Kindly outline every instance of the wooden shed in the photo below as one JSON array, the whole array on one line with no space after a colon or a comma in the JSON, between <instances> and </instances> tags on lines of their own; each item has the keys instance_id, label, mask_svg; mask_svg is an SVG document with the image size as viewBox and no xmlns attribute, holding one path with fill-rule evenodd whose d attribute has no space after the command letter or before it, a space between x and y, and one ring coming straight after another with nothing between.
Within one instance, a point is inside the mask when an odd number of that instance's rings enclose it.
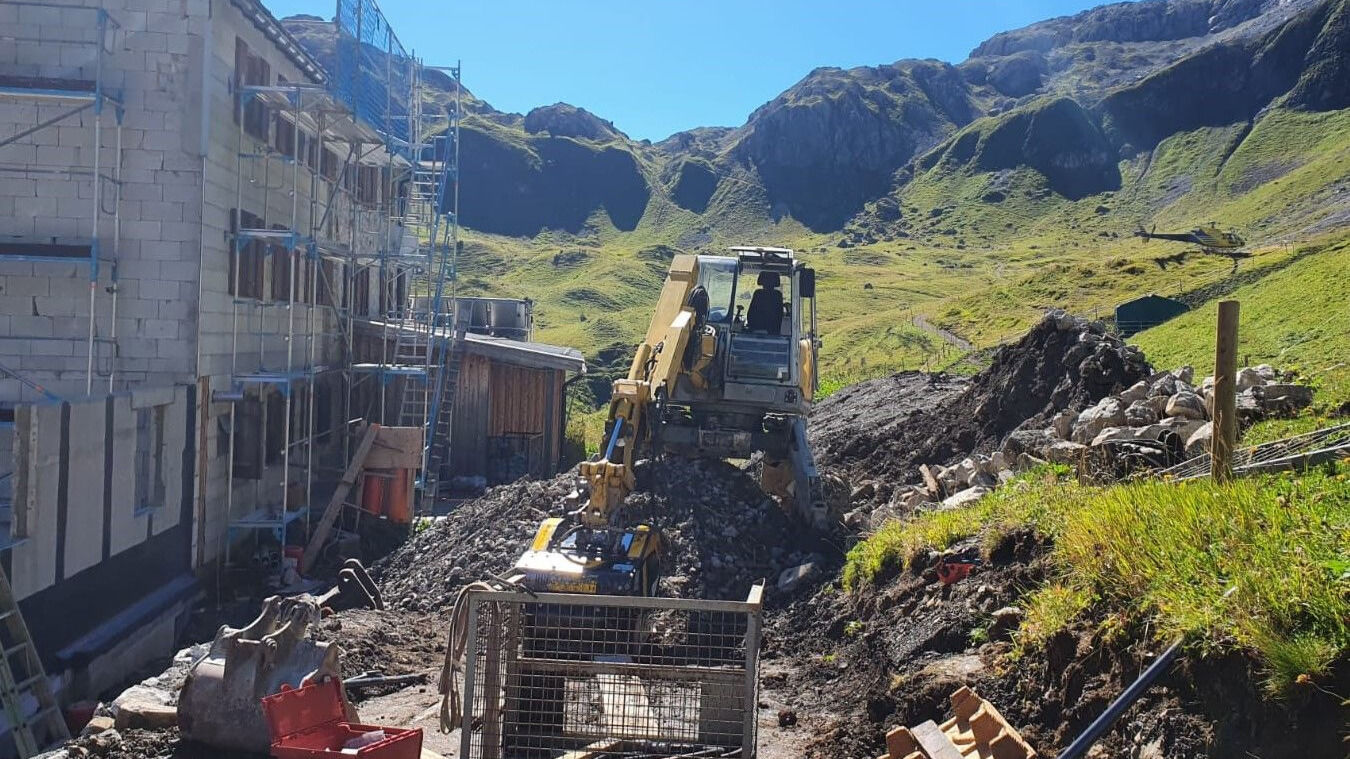
<instances>
[{"instance_id":1,"label":"wooden shed","mask_svg":"<svg viewBox=\"0 0 1350 759\"><path fill-rule=\"evenodd\" d=\"M577 349L471 334L466 337L465 352L461 365L451 441L451 469L455 478L484 478L489 485L513 481L523 476L546 477L556 473L563 440L564 383L568 373L585 373L585 362Z\"/></svg>"}]
</instances>

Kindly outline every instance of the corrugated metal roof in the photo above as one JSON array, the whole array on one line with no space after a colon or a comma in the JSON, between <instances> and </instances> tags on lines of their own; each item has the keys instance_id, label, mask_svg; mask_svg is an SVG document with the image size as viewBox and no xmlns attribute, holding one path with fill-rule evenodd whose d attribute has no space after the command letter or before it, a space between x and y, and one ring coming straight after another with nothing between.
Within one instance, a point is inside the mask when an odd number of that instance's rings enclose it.
<instances>
[{"instance_id":1,"label":"corrugated metal roof","mask_svg":"<svg viewBox=\"0 0 1350 759\"><path fill-rule=\"evenodd\" d=\"M468 332L466 336L466 351L492 359L527 367L559 369L583 374L587 371L583 354L576 348L533 342L528 342ZM356 328L364 332L377 333L386 328L385 324L375 319L361 318L354 321ZM388 335L391 340L400 327L388 324ZM436 334L446 336L447 330L439 327Z\"/></svg>"},{"instance_id":2,"label":"corrugated metal roof","mask_svg":"<svg viewBox=\"0 0 1350 759\"><path fill-rule=\"evenodd\" d=\"M586 370L584 358L577 348L514 340L470 333L466 337L467 351L506 362L530 367L560 369L584 374Z\"/></svg>"}]
</instances>

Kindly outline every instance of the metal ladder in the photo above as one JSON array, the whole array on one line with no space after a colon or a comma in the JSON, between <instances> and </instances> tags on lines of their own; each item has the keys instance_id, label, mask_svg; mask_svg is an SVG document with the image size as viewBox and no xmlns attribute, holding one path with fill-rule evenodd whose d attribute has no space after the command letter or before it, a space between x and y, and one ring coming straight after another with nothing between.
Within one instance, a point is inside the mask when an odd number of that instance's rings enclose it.
<instances>
[{"instance_id":1,"label":"metal ladder","mask_svg":"<svg viewBox=\"0 0 1350 759\"><path fill-rule=\"evenodd\" d=\"M426 424L429 399L429 390L431 379L428 358L428 336L410 319L399 325L394 354L394 364L408 366L427 366L429 371L428 375L421 377L408 376L404 378L404 384L398 416L398 425L405 427L420 427Z\"/></svg>"},{"instance_id":2,"label":"metal ladder","mask_svg":"<svg viewBox=\"0 0 1350 759\"><path fill-rule=\"evenodd\" d=\"M0 647L0 699L10 726L10 735L18 755L23 759L37 755L45 747L67 740L69 735L65 721L15 598L7 576L0 569Z\"/></svg>"},{"instance_id":3,"label":"metal ladder","mask_svg":"<svg viewBox=\"0 0 1350 759\"><path fill-rule=\"evenodd\" d=\"M438 492L440 481L449 462L452 439L452 430L459 375L467 332L467 320L456 310L456 314L449 339L439 342L442 346L440 353L441 363L434 375L434 387L432 377L428 377L428 385L432 391L426 452L424 456L423 491L433 496Z\"/></svg>"}]
</instances>

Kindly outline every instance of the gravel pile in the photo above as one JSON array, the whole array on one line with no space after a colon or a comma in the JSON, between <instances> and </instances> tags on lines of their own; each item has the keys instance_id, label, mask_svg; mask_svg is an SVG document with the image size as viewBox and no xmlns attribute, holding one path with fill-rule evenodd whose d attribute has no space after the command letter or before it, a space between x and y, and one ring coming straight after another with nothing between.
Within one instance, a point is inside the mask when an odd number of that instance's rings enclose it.
<instances>
[{"instance_id":1,"label":"gravel pile","mask_svg":"<svg viewBox=\"0 0 1350 759\"><path fill-rule=\"evenodd\" d=\"M855 484L868 480L897 484L919 482L918 466L952 464L976 452L988 454L1000 449L1007 435L1021 428L1045 428L1056 413L1066 409L1080 410L1151 375L1151 371L1141 352L1107 333L1100 322L1090 322L1055 309L1018 341L998 348L990 367L975 376L959 393L952 394L949 386L930 386L912 381L895 386L901 394L892 401L914 409L903 418L872 425L878 404L876 392L854 392L854 400L819 409L820 414L847 414L858 420L852 427L816 437L816 459ZM872 383L895 382L891 377Z\"/></svg>"},{"instance_id":2,"label":"gravel pile","mask_svg":"<svg viewBox=\"0 0 1350 759\"><path fill-rule=\"evenodd\" d=\"M501 575L513 566L532 538L542 519L561 514L565 498L579 486L580 480L573 471L545 481L522 481L489 489L480 497L462 504L449 515L414 533L410 539L371 568L371 575L380 586L386 604L395 608L424 611L448 608L461 587L475 581L487 579L490 574Z\"/></svg>"},{"instance_id":3,"label":"gravel pile","mask_svg":"<svg viewBox=\"0 0 1350 759\"><path fill-rule=\"evenodd\" d=\"M693 460L671 457L637 463L637 490L625 501L632 522L645 521L662 529L667 543L660 593L669 597L742 599L755 580L766 579L772 584L782 570L822 559L812 538L763 493L752 475L726 462ZM566 500L582 483L571 471L546 481L520 482L494 488L417 533L410 540L371 569L387 603L394 608L427 612L449 607L460 587L493 574L505 575L527 547L542 518L560 515L567 509Z\"/></svg>"}]
</instances>

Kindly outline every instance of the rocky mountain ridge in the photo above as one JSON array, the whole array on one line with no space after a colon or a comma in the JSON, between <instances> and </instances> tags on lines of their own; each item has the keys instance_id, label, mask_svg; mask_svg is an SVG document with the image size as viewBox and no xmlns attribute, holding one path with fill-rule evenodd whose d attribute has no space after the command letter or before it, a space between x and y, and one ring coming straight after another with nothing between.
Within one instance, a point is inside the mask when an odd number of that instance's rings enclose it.
<instances>
[{"instance_id":1,"label":"rocky mountain ridge","mask_svg":"<svg viewBox=\"0 0 1350 759\"><path fill-rule=\"evenodd\" d=\"M698 247L731 219L752 216L771 223L790 218L816 233L840 230L850 224L896 232L885 198L902 196L908 183L923 172L998 172L1030 167L1056 194L1072 199L1120 188L1119 162L1182 130L1248 120L1273 103L1310 110L1333 110L1350 106L1350 33L1346 0L1147 0L1109 5L994 35L958 65L925 59L849 69L819 68L757 110L738 128L711 127L681 132L655 144L631 140L609 121L563 102L522 115L502 113L467 93L462 148L464 193L460 215L467 226L484 232L531 237L546 229L577 233L600 214L618 231L633 230L644 217L678 218L682 212L699 216L700 235L670 240L680 247ZM332 52L319 23L295 17L283 22L322 60Z\"/></svg>"}]
</instances>

